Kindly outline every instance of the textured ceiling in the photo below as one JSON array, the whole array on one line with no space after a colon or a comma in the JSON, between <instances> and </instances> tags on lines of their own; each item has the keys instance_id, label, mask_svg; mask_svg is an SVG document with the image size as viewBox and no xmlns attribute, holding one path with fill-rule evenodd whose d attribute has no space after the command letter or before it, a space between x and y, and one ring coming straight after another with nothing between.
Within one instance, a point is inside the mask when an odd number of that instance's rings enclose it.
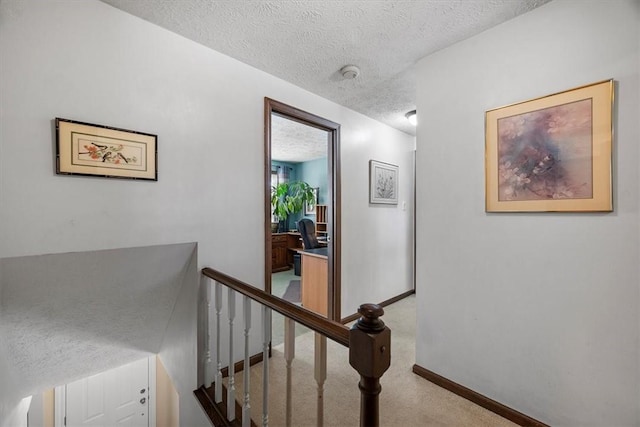
<instances>
[{"instance_id":1,"label":"textured ceiling","mask_svg":"<svg viewBox=\"0 0 640 427\"><path fill-rule=\"evenodd\" d=\"M295 163L309 161L325 157L328 155L328 132L284 118L273 113L271 121L271 154L272 160L291 162Z\"/></svg>"},{"instance_id":2,"label":"textured ceiling","mask_svg":"<svg viewBox=\"0 0 640 427\"><path fill-rule=\"evenodd\" d=\"M101 0L107 3L172 31L370 117L411 134L416 131L404 118L405 112L415 109L415 79L412 65L427 55L465 39L550 1L546 0L356 0L347 1L327 0L259 0L253 1L231 0ZM355 64L361 68L360 77L346 81L338 71L347 64Z\"/></svg>"}]
</instances>

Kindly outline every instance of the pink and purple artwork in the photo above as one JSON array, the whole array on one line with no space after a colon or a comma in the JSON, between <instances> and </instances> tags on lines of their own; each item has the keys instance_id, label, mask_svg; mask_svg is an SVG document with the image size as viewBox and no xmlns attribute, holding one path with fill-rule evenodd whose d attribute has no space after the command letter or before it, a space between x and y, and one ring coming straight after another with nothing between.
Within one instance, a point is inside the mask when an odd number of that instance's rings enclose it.
<instances>
[{"instance_id":1,"label":"pink and purple artwork","mask_svg":"<svg viewBox=\"0 0 640 427\"><path fill-rule=\"evenodd\" d=\"M582 100L503 118L498 120L498 200L503 201L517 201L563 199L588 199L593 197L593 186L592 129L593 125L592 98Z\"/></svg>"}]
</instances>

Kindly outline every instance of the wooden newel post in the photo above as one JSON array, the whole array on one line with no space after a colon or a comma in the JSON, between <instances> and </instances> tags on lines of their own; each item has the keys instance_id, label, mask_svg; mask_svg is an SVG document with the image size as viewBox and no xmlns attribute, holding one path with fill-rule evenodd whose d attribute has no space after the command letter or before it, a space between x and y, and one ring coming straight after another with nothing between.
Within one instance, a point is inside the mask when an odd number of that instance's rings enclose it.
<instances>
[{"instance_id":1,"label":"wooden newel post","mask_svg":"<svg viewBox=\"0 0 640 427\"><path fill-rule=\"evenodd\" d=\"M360 427L379 427L379 396L381 389L379 379L390 366L391 347L390 330L379 317L384 314L384 310L377 304L362 304L358 310L361 315L360 319L351 328L349 336L349 358L350 364L361 376L359 387L361 392Z\"/></svg>"}]
</instances>

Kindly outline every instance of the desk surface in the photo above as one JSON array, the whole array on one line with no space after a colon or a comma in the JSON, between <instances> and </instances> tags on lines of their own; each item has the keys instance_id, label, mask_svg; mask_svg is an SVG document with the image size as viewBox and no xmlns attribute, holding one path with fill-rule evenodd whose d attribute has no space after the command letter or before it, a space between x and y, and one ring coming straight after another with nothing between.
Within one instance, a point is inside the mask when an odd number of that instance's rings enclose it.
<instances>
[{"instance_id":1,"label":"desk surface","mask_svg":"<svg viewBox=\"0 0 640 427\"><path fill-rule=\"evenodd\" d=\"M324 257L324 258L328 257L328 248L326 247L319 247L321 248L307 249L302 249L297 252L299 252L304 255L309 255L319 257Z\"/></svg>"}]
</instances>

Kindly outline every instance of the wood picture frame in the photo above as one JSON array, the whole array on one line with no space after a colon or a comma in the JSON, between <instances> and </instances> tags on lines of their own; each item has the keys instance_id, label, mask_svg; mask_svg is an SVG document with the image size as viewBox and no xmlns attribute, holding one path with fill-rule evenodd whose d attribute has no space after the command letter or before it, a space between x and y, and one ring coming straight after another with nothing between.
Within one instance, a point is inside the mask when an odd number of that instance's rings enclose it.
<instances>
[{"instance_id":1,"label":"wood picture frame","mask_svg":"<svg viewBox=\"0 0 640 427\"><path fill-rule=\"evenodd\" d=\"M370 160L369 164L370 192L370 198L369 202L372 204L389 204L398 205L398 174L399 170L398 166L374 160Z\"/></svg>"},{"instance_id":2,"label":"wood picture frame","mask_svg":"<svg viewBox=\"0 0 640 427\"><path fill-rule=\"evenodd\" d=\"M613 210L612 193L612 111L614 87L614 80L606 80L535 99L487 111L485 115L485 158L486 212L607 212Z\"/></svg>"},{"instance_id":3,"label":"wood picture frame","mask_svg":"<svg viewBox=\"0 0 640 427\"><path fill-rule=\"evenodd\" d=\"M59 118L55 118L56 132L56 173L64 175L77 175L157 181L157 135Z\"/></svg>"}]
</instances>

